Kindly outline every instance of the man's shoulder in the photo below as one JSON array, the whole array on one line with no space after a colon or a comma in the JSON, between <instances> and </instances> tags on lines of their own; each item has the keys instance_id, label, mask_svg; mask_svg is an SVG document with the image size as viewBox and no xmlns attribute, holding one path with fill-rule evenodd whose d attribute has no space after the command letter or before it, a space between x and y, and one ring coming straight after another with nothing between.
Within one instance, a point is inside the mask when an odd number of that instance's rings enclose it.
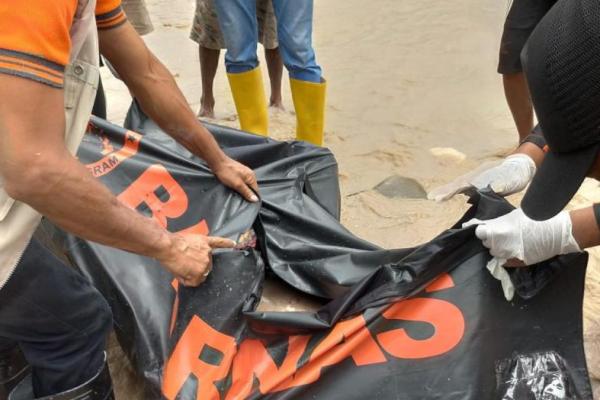
<instances>
[{"instance_id":1,"label":"man's shoulder","mask_svg":"<svg viewBox=\"0 0 600 400\"><path fill-rule=\"evenodd\" d=\"M62 87L64 68L69 59L70 47L70 30L78 4L78 0L55 0L51 1L43 0L1 0L0 5L0 73L31 79L55 87Z\"/></svg>"}]
</instances>

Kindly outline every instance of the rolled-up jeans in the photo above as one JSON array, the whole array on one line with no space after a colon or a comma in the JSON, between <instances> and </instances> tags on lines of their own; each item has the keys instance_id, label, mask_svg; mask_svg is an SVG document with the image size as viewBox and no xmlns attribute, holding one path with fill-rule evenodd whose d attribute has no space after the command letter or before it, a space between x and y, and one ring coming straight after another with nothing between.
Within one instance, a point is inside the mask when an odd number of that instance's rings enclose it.
<instances>
[{"instance_id":1,"label":"rolled-up jeans","mask_svg":"<svg viewBox=\"0 0 600 400\"><path fill-rule=\"evenodd\" d=\"M18 344L32 368L33 387L37 398L67 391L87 381L97 374L103 365L106 338L112 326L112 313L106 301L88 280L63 263L37 241L33 239L27 248L20 262L12 275L0 292L0 350L5 350Z\"/></svg>"},{"instance_id":2,"label":"rolled-up jeans","mask_svg":"<svg viewBox=\"0 0 600 400\"><path fill-rule=\"evenodd\" d=\"M273 0L274 11L277 21L277 28L280 54L291 78L311 82L321 82L321 68L317 64L314 50L312 44L313 0ZM227 49L225 57L226 69L228 73L242 73L255 69L258 65L257 51L258 33L256 10L256 0L214 0L220 26Z\"/></svg>"}]
</instances>

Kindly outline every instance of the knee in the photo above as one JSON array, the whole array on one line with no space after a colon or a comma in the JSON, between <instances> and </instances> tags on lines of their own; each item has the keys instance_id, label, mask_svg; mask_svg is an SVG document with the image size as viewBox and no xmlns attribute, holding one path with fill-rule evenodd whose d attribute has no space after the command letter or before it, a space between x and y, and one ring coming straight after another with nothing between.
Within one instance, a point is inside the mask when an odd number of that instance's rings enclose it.
<instances>
[{"instance_id":1,"label":"knee","mask_svg":"<svg viewBox=\"0 0 600 400\"><path fill-rule=\"evenodd\" d=\"M311 43L310 36L295 33L291 33L284 30L280 35L280 50L284 64L289 72L292 78L317 82L320 82L321 76L321 70L319 66L316 62L316 58L314 50Z\"/></svg>"},{"instance_id":2,"label":"knee","mask_svg":"<svg viewBox=\"0 0 600 400\"><path fill-rule=\"evenodd\" d=\"M113 317L111 309L105 299L96 290L96 294L87 306L85 312L81 315L82 319L79 321L80 333L76 334L75 345L79 347L92 348L98 347L104 349L104 343L113 326Z\"/></svg>"},{"instance_id":3,"label":"knee","mask_svg":"<svg viewBox=\"0 0 600 400\"><path fill-rule=\"evenodd\" d=\"M56 326L57 334L46 343L42 349L29 347L30 362L35 368L38 379L46 385L45 393L58 393L76 386L88 380L96 374L103 365L107 338L112 326L112 311L100 293L96 292L93 296L88 296L85 303L79 309L76 316L69 321L70 325Z\"/></svg>"},{"instance_id":4,"label":"knee","mask_svg":"<svg viewBox=\"0 0 600 400\"><path fill-rule=\"evenodd\" d=\"M233 24L225 24L223 31L223 35L228 55L236 59L244 56L248 53L251 53L253 48L257 48L257 43L255 39L238 23Z\"/></svg>"},{"instance_id":5,"label":"knee","mask_svg":"<svg viewBox=\"0 0 600 400\"><path fill-rule=\"evenodd\" d=\"M316 62L315 55L312 49L303 49L291 55L287 55L283 52L283 62L287 69L291 78L306 81L318 83L322 81L322 72L320 67Z\"/></svg>"},{"instance_id":6,"label":"knee","mask_svg":"<svg viewBox=\"0 0 600 400\"><path fill-rule=\"evenodd\" d=\"M247 23L242 16L238 15L231 11L229 6L221 5L218 9L219 19L219 23L227 50L226 55L226 63L239 64L252 63L256 58L256 53L258 37L255 24Z\"/></svg>"},{"instance_id":7,"label":"knee","mask_svg":"<svg viewBox=\"0 0 600 400\"><path fill-rule=\"evenodd\" d=\"M315 61L315 54L312 45L310 35L302 34L298 32L288 32L290 31L280 29L280 37L279 39L284 63L289 67L289 64L298 67L310 67Z\"/></svg>"},{"instance_id":8,"label":"knee","mask_svg":"<svg viewBox=\"0 0 600 400\"><path fill-rule=\"evenodd\" d=\"M256 54L257 48L257 41L245 34L239 33L230 36L225 39L227 50L225 57L227 72L232 73L240 73L248 71L255 68L258 64L258 59Z\"/></svg>"}]
</instances>

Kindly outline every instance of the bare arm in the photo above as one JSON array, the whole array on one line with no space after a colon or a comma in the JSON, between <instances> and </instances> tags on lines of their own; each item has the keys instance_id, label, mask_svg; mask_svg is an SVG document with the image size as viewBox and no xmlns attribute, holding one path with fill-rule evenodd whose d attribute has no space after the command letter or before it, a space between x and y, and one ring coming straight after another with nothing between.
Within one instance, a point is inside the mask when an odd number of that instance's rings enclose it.
<instances>
[{"instance_id":1,"label":"bare arm","mask_svg":"<svg viewBox=\"0 0 600 400\"><path fill-rule=\"evenodd\" d=\"M581 249L588 248L600 245L600 230L595 215L593 207L587 207L587 208L571 211L570 215L572 222L573 235Z\"/></svg>"},{"instance_id":2,"label":"bare arm","mask_svg":"<svg viewBox=\"0 0 600 400\"><path fill-rule=\"evenodd\" d=\"M576 210L570 212L570 216L572 221L572 232L574 237L581 249L589 248L600 245L600 230L595 215L593 207L589 207ZM514 154L522 153L531 157L539 168L545 156L545 152L537 146L531 143L522 143Z\"/></svg>"},{"instance_id":3,"label":"bare arm","mask_svg":"<svg viewBox=\"0 0 600 400\"><path fill-rule=\"evenodd\" d=\"M251 170L226 156L208 131L197 119L167 68L151 53L143 41L130 24L126 23L116 28L99 31L101 53L109 60L139 102L143 109L161 128L193 153L205 160L217 177L227 186L237 191L249 201L258 201L252 190L259 191L254 174Z\"/></svg>"},{"instance_id":4,"label":"bare arm","mask_svg":"<svg viewBox=\"0 0 600 400\"><path fill-rule=\"evenodd\" d=\"M526 142L520 145L512 154L524 154L530 156L538 168L541 164L545 155L544 151L534 144Z\"/></svg>"},{"instance_id":5,"label":"bare arm","mask_svg":"<svg viewBox=\"0 0 600 400\"><path fill-rule=\"evenodd\" d=\"M186 238L169 233L154 221L139 214L122 204L103 186L68 152L64 144L65 122L63 104L63 90L53 88L28 80L0 74L0 98L12 100L0 102L0 175L3 179L9 196L28 204L62 228L86 239L159 259L172 272L187 284L197 284L202 281L201 277L210 267L210 240L202 237ZM224 240L215 245L231 245Z\"/></svg>"}]
</instances>

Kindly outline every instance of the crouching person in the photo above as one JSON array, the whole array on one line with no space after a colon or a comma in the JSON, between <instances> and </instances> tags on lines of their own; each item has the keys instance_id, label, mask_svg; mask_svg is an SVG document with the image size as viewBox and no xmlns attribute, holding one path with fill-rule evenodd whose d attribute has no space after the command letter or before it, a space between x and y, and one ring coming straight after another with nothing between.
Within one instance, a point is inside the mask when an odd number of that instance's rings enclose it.
<instances>
[{"instance_id":1,"label":"crouching person","mask_svg":"<svg viewBox=\"0 0 600 400\"><path fill-rule=\"evenodd\" d=\"M600 180L600 44L600 29L592 21L600 16L600 3L593 0L559 0L534 30L521 56L528 85L540 126L521 145L518 150L499 165L472 173L430 193L430 199L445 200L472 187L480 189L488 186L501 195L507 195L521 191L530 185L519 208L501 217L485 221L473 220L464 225L477 225L476 234L493 257L490 264L514 266L532 265L562 254L577 252L583 249L600 245L600 203L568 212L563 209L573 197L586 177ZM590 57L579 57L585 53Z\"/></svg>"},{"instance_id":2,"label":"crouching person","mask_svg":"<svg viewBox=\"0 0 600 400\"><path fill-rule=\"evenodd\" d=\"M118 0L0 1L0 181L0 350L12 357L11 346L17 345L31 367L31 374L7 395L10 400L31 399L108 399L113 397L104 349L106 337L112 325L111 311L102 296L87 281L48 252L32 235L43 215L61 228L85 239L155 258L185 286L199 286L211 271L211 249L219 247L233 247L233 242L227 239L192 235L182 236L168 232L155 221L139 214L122 204L103 186L93 178L74 156L88 122L98 82L98 49L110 61L146 112L168 133L208 164L218 179L250 201L256 201L256 180L253 172L225 155L207 130L198 122L168 71L152 54L128 22Z\"/></svg>"}]
</instances>

